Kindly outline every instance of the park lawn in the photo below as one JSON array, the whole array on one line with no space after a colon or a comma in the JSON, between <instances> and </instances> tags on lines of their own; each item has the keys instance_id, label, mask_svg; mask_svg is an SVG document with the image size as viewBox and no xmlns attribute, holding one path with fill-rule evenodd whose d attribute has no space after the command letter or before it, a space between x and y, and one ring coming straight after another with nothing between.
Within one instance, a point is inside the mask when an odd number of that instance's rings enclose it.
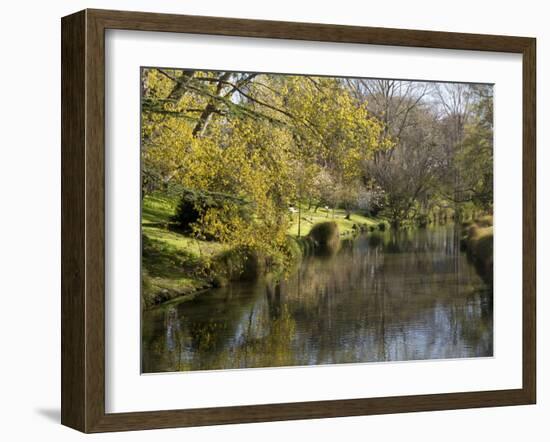
<instances>
[{"instance_id":1,"label":"park lawn","mask_svg":"<svg viewBox=\"0 0 550 442\"><path fill-rule=\"evenodd\" d=\"M148 227L143 224L142 231L143 235L142 242L142 263L143 267L142 282L142 296L145 306L149 307L178 297L191 295L202 289L208 288L212 285L200 272L201 264L205 258L222 252L225 248L219 243L198 241L180 234L159 227Z\"/></svg>"},{"instance_id":2,"label":"park lawn","mask_svg":"<svg viewBox=\"0 0 550 442\"><path fill-rule=\"evenodd\" d=\"M149 224L168 224L172 215L175 213L178 199L176 196L168 196L157 194L150 195L146 195L143 199L142 210L142 224L146 225Z\"/></svg>"},{"instance_id":3,"label":"park lawn","mask_svg":"<svg viewBox=\"0 0 550 442\"><path fill-rule=\"evenodd\" d=\"M225 246L218 242L212 241L205 241L196 239L177 232L160 227L150 227L144 224L142 227L142 233L152 240L161 242L177 250L184 250L191 256L195 256L196 258L212 256L220 253L227 249Z\"/></svg>"},{"instance_id":4,"label":"park lawn","mask_svg":"<svg viewBox=\"0 0 550 442\"><path fill-rule=\"evenodd\" d=\"M353 225L377 226L382 220L377 218L367 217L356 213L352 213L349 220L345 218L347 213L341 209L328 210L319 208L316 213L314 210L302 209L301 214L300 236L306 236L310 231L313 225L324 222L331 221L335 222L338 226L341 235L347 235L354 232ZM292 214L293 222L288 231L290 235L298 236L298 213Z\"/></svg>"},{"instance_id":5,"label":"park lawn","mask_svg":"<svg viewBox=\"0 0 550 442\"><path fill-rule=\"evenodd\" d=\"M157 227L158 224L169 225L171 216L175 213L177 202L177 197L154 194L143 197L142 220L144 234L169 243L175 246L184 248L198 254L203 253L209 254L223 251L222 247L218 248L215 242L209 241L197 241L181 234ZM306 236L315 224L330 221L336 222L339 228L340 234L344 235L352 233L354 225L376 226L384 220L377 218L364 216L356 213L352 213L349 220L345 218L346 212L341 209L328 210L320 207L316 212L312 209L301 208L301 217L300 236ZM298 236L298 213L293 213L292 218L293 222L287 232L291 235Z\"/></svg>"},{"instance_id":6,"label":"park lawn","mask_svg":"<svg viewBox=\"0 0 550 442\"><path fill-rule=\"evenodd\" d=\"M217 242L201 241L168 229L177 204L177 198L156 194L144 196L142 208L142 257L143 273L142 296L145 307L150 307L159 303L183 296L187 297L202 289L210 287L210 283L196 271L200 266L202 260L217 255L227 248Z\"/></svg>"},{"instance_id":7,"label":"park lawn","mask_svg":"<svg viewBox=\"0 0 550 442\"><path fill-rule=\"evenodd\" d=\"M142 299L145 307L149 307L174 298L195 293L196 291L211 286L208 282L191 270L198 262L197 258L185 250L173 246L167 243L144 236L142 248Z\"/></svg>"},{"instance_id":8,"label":"park lawn","mask_svg":"<svg viewBox=\"0 0 550 442\"><path fill-rule=\"evenodd\" d=\"M201 256L211 256L222 252L226 249L222 244L211 241L204 241L193 238L168 228L172 222L171 217L175 214L178 198L173 196L166 196L158 194L144 196L142 210L142 233L152 240L160 242L175 249L184 250L191 256L195 256L198 260Z\"/></svg>"}]
</instances>

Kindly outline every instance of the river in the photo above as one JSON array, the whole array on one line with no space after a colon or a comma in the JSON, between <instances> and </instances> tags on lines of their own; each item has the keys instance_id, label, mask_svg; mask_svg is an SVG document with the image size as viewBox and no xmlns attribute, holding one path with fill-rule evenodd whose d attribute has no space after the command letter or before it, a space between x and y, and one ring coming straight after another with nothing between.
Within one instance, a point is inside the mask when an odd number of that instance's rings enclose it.
<instances>
[{"instance_id":1,"label":"river","mask_svg":"<svg viewBox=\"0 0 550 442\"><path fill-rule=\"evenodd\" d=\"M453 225L436 228L369 233L343 242L340 251L333 256L307 257L287 280L277 284L264 278L252 283L239 283L202 293L193 300L165 306L142 313L142 373L175 371L287 366L482 357L493 356L493 334L492 293L460 250L458 232Z\"/></svg>"}]
</instances>

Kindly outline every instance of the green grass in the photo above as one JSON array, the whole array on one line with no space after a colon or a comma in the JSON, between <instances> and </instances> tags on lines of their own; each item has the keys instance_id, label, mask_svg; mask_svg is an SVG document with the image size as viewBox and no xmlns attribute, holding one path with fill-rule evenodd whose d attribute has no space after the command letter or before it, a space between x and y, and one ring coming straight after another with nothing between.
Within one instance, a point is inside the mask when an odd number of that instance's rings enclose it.
<instances>
[{"instance_id":1,"label":"green grass","mask_svg":"<svg viewBox=\"0 0 550 442\"><path fill-rule=\"evenodd\" d=\"M142 211L142 224L148 224L169 223L171 216L175 213L175 209L177 205L177 197L160 195L160 194L146 195L143 200Z\"/></svg>"},{"instance_id":2,"label":"green grass","mask_svg":"<svg viewBox=\"0 0 550 442\"><path fill-rule=\"evenodd\" d=\"M366 217L355 213L352 213L349 220L345 219L346 213L344 210L338 209L334 209L334 218L332 209L327 212L327 210L323 208L319 208L315 214L314 210L302 209L301 216L300 236L305 236L309 233L312 227L316 224L331 221L335 222L338 226L341 235L346 235L353 232L353 225L359 225L366 224L367 226L376 225L381 221L379 219ZM289 234L296 236L298 235L298 213L292 214L293 222L288 231Z\"/></svg>"},{"instance_id":3,"label":"green grass","mask_svg":"<svg viewBox=\"0 0 550 442\"><path fill-rule=\"evenodd\" d=\"M142 240L142 262L143 266L142 285L142 298L146 307L177 297L191 294L202 288L209 287L209 282L197 275L196 270L200 263L198 257L189 251L160 240L152 238L144 234Z\"/></svg>"},{"instance_id":4,"label":"green grass","mask_svg":"<svg viewBox=\"0 0 550 442\"><path fill-rule=\"evenodd\" d=\"M149 238L163 243L177 250L184 250L190 254L198 258L202 256L211 256L222 252L227 248L218 242L198 240L174 231L159 227L149 227L143 224L142 229L142 233Z\"/></svg>"},{"instance_id":5,"label":"green grass","mask_svg":"<svg viewBox=\"0 0 550 442\"><path fill-rule=\"evenodd\" d=\"M142 293L144 304L148 307L181 296L190 296L198 291L211 285L200 272L201 263L204 258L214 256L224 251L225 247L220 243L197 240L168 229L177 203L177 198L157 195L147 195L143 200L142 213L142 253L143 275Z\"/></svg>"},{"instance_id":6,"label":"green grass","mask_svg":"<svg viewBox=\"0 0 550 442\"><path fill-rule=\"evenodd\" d=\"M143 201L142 218L143 227L146 234L181 247L189 247L198 252L197 244L190 238L178 233L168 231L151 226L146 226L149 224L169 224L171 216L175 213L177 202L177 197L167 196L156 194L145 196ZM356 213L352 213L349 220L345 218L347 213L342 209L328 210L320 207L316 212L312 209L302 208L301 215L301 220L300 235L303 236L307 235L315 224L330 221L336 222L342 235L350 234L353 230L353 224L358 225L377 226L381 219L366 217ZM298 213L292 214L292 224L288 231L290 235L298 236ZM205 246L213 242L200 242L199 246Z\"/></svg>"},{"instance_id":7,"label":"green grass","mask_svg":"<svg viewBox=\"0 0 550 442\"><path fill-rule=\"evenodd\" d=\"M142 210L142 233L148 238L163 244L176 250L183 250L189 255L197 258L215 255L224 251L225 247L218 242L198 240L168 228L171 224L171 217L175 212L178 201L176 197L164 196L157 194L144 196Z\"/></svg>"}]
</instances>

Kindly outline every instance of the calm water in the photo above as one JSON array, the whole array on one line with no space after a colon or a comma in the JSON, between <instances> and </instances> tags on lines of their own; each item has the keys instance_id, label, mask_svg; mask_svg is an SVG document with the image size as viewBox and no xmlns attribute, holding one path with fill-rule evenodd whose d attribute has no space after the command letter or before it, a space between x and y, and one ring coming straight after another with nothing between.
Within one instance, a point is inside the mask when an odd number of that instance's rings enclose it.
<instances>
[{"instance_id":1,"label":"calm water","mask_svg":"<svg viewBox=\"0 0 550 442\"><path fill-rule=\"evenodd\" d=\"M341 250L332 257L309 257L288 280L278 284L263 280L253 283L241 283L203 293L194 300L145 312L143 320L142 372L226 369L254 367L306 365L493 356L492 294L484 284L459 248L458 235L453 226L433 229L369 234L343 243Z\"/></svg>"}]
</instances>

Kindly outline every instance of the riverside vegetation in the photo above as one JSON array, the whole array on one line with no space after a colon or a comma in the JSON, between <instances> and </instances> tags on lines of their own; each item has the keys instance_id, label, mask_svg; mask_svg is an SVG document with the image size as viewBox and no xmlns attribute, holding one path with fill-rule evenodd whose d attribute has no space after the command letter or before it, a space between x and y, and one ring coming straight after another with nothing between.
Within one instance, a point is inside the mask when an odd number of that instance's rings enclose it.
<instances>
[{"instance_id":1,"label":"riverside vegetation","mask_svg":"<svg viewBox=\"0 0 550 442\"><path fill-rule=\"evenodd\" d=\"M485 282L492 287L493 283L493 218L490 214L483 217L463 223L462 247L466 250L468 258L473 262L478 272Z\"/></svg>"},{"instance_id":2,"label":"riverside vegetation","mask_svg":"<svg viewBox=\"0 0 550 442\"><path fill-rule=\"evenodd\" d=\"M285 270L282 263L273 262L269 257L249 249L232 249L220 242L212 240L201 240L186 234L174 220L178 202L177 197L158 194L145 196L143 202L142 231L143 282L142 291L142 301L146 308L174 299L192 299L203 290L226 285L232 281L253 280L268 272L280 277ZM286 238L286 245L288 254L287 265L296 266L305 255L316 253L335 253L340 245L340 239L353 236L362 231L385 230L386 223L378 218L352 214L347 218L343 210L326 211L326 209L308 210L304 208L301 215L301 237L297 236L298 222L295 217L294 222L290 224Z\"/></svg>"},{"instance_id":3,"label":"riverside vegetation","mask_svg":"<svg viewBox=\"0 0 550 442\"><path fill-rule=\"evenodd\" d=\"M493 90L491 85L409 81L157 68L143 68L141 77L142 215L142 296L145 309L181 295L191 297L205 289L269 273L279 280L289 276L304 255L336 249L340 238L365 231L424 227L452 222L459 223L492 213ZM479 272L491 273L492 237L485 226L478 223L469 227L464 243Z\"/></svg>"}]
</instances>

